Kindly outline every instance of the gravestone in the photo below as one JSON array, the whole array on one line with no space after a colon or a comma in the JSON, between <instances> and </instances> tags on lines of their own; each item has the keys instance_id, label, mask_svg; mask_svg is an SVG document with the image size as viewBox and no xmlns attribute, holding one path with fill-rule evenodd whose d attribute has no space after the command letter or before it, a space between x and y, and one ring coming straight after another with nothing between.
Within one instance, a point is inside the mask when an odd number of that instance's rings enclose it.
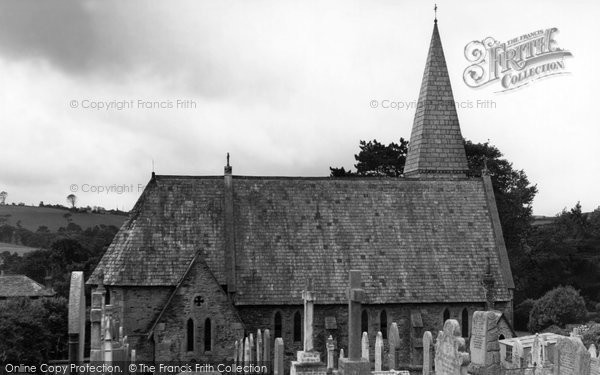
<instances>
[{"instance_id":1,"label":"gravestone","mask_svg":"<svg viewBox=\"0 0 600 375\"><path fill-rule=\"evenodd\" d=\"M524 360L523 362L524 352L523 346L518 338L516 340L513 345L512 350L512 364L516 366L518 368L520 368L524 366Z\"/></svg>"},{"instance_id":2,"label":"gravestone","mask_svg":"<svg viewBox=\"0 0 600 375\"><path fill-rule=\"evenodd\" d=\"M321 362L320 352L314 350L313 341L313 325L314 309L315 293L313 290L310 278L307 282L306 288L302 294L304 302L304 345L303 350L297 352L297 360L291 362L290 375L310 374L311 375L325 375L327 372L327 366Z\"/></svg>"},{"instance_id":3,"label":"gravestone","mask_svg":"<svg viewBox=\"0 0 600 375\"><path fill-rule=\"evenodd\" d=\"M430 331L426 331L423 336L423 366L422 375L430 375L432 372L431 349L433 338L432 340L432 335Z\"/></svg>"},{"instance_id":4,"label":"gravestone","mask_svg":"<svg viewBox=\"0 0 600 375\"><path fill-rule=\"evenodd\" d=\"M389 370L395 370L396 368L397 358L401 343L400 342L400 338L397 323L393 322L390 327L388 335L389 352L388 361L388 366Z\"/></svg>"},{"instance_id":5,"label":"gravestone","mask_svg":"<svg viewBox=\"0 0 600 375\"><path fill-rule=\"evenodd\" d=\"M374 365L375 371L382 371L382 367L383 345L383 337L381 332L378 332L376 336L375 347L374 356L375 354Z\"/></svg>"},{"instance_id":6,"label":"gravestone","mask_svg":"<svg viewBox=\"0 0 600 375\"><path fill-rule=\"evenodd\" d=\"M587 351L580 338L575 336L576 337L558 337L556 347L557 356L555 360L555 375L590 375L590 366L591 362L590 353Z\"/></svg>"},{"instance_id":7,"label":"gravestone","mask_svg":"<svg viewBox=\"0 0 600 375\"><path fill-rule=\"evenodd\" d=\"M349 277L348 302L349 309L348 322L348 358L340 358L338 362L339 375L370 375L370 365L368 361L361 357L361 319L362 301L364 300L365 294L361 286L361 271L351 270Z\"/></svg>"},{"instance_id":8,"label":"gravestone","mask_svg":"<svg viewBox=\"0 0 600 375\"><path fill-rule=\"evenodd\" d=\"M591 358L596 358L597 356L597 351L596 346L592 343L588 349L588 350L590 354Z\"/></svg>"},{"instance_id":9,"label":"gravestone","mask_svg":"<svg viewBox=\"0 0 600 375\"><path fill-rule=\"evenodd\" d=\"M266 363L265 364L271 368L272 368L271 347L271 336L269 328L264 330L263 341L263 359Z\"/></svg>"},{"instance_id":10,"label":"gravestone","mask_svg":"<svg viewBox=\"0 0 600 375\"><path fill-rule=\"evenodd\" d=\"M256 363L260 365L263 360L262 355L263 342L261 329L257 330L256 343Z\"/></svg>"},{"instance_id":11,"label":"gravestone","mask_svg":"<svg viewBox=\"0 0 600 375\"><path fill-rule=\"evenodd\" d=\"M333 370L334 366L334 359L335 347L333 337L330 335L327 339L326 343L327 355L327 371L330 372Z\"/></svg>"},{"instance_id":12,"label":"gravestone","mask_svg":"<svg viewBox=\"0 0 600 375\"><path fill-rule=\"evenodd\" d=\"M468 363L469 358L468 353L459 352L459 349L464 347L466 341L462 338L459 322L453 319L448 319L444 324L444 328L438 334L435 346L435 375L460 375L462 366Z\"/></svg>"},{"instance_id":13,"label":"gravestone","mask_svg":"<svg viewBox=\"0 0 600 375\"><path fill-rule=\"evenodd\" d=\"M600 358L596 357L592 357L590 360L590 375L600 375Z\"/></svg>"},{"instance_id":14,"label":"gravestone","mask_svg":"<svg viewBox=\"0 0 600 375\"><path fill-rule=\"evenodd\" d=\"M249 336L249 351L250 355L249 359L250 363L256 362L255 361L255 342L253 333L250 333Z\"/></svg>"},{"instance_id":15,"label":"gravestone","mask_svg":"<svg viewBox=\"0 0 600 375\"><path fill-rule=\"evenodd\" d=\"M274 348L274 354L273 375L284 375L284 363L283 365L284 357L284 347L283 338L279 337L275 339Z\"/></svg>"},{"instance_id":16,"label":"gravestone","mask_svg":"<svg viewBox=\"0 0 600 375\"><path fill-rule=\"evenodd\" d=\"M83 362L84 354L86 309L84 285L84 276L82 271L75 271L71 273L68 314L68 327L69 349L69 362L74 363L78 363Z\"/></svg>"},{"instance_id":17,"label":"gravestone","mask_svg":"<svg viewBox=\"0 0 600 375\"><path fill-rule=\"evenodd\" d=\"M247 364L251 363L251 351L250 338L248 337L246 337L244 341L244 364Z\"/></svg>"},{"instance_id":18,"label":"gravestone","mask_svg":"<svg viewBox=\"0 0 600 375\"><path fill-rule=\"evenodd\" d=\"M239 363L243 364L245 359L244 339L243 336L241 340L239 340L239 346L238 359Z\"/></svg>"},{"instance_id":19,"label":"gravestone","mask_svg":"<svg viewBox=\"0 0 600 375\"><path fill-rule=\"evenodd\" d=\"M470 356L471 362L469 365L469 372L481 375L497 375L500 371L500 357L499 334L498 323L502 316L502 313L498 311L476 311L473 315L471 328L470 351Z\"/></svg>"},{"instance_id":20,"label":"gravestone","mask_svg":"<svg viewBox=\"0 0 600 375\"><path fill-rule=\"evenodd\" d=\"M361 354L362 358L368 361L370 360L369 349L370 351L369 344L368 333L363 331L362 335L361 344Z\"/></svg>"},{"instance_id":21,"label":"gravestone","mask_svg":"<svg viewBox=\"0 0 600 375\"><path fill-rule=\"evenodd\" d=\"M542 362L541 345L540 341L539 334L536 333L532 346L531 353L531 359L529 363L532 366L540 366Z\"/></svg>"},{"instance_id":22,"label":"gravestone","mask_svg":"<svg viewBox=\"0 0 600 375\"><path fill-rule=\"evenodd\" d=\"M233 361L235 365L237 365L239 361L238 357L239 353L239 342L240 341L236 340L234 346L234 350Z\"/></svg>"}]
</instances>

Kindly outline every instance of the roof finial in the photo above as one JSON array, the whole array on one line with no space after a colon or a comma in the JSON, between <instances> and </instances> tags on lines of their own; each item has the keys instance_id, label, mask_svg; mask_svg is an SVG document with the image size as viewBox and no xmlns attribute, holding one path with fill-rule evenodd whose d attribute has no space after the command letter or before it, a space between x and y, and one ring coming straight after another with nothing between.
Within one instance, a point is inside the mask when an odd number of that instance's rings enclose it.
<instances>
[{"instance_id":1,"label":"roof finial","mask_svg":"<svg viewBox=\"0 0 600 375\"><path fill-rule=\"evenodd\" d=\"M437 4L435 4L434 9L434 22L437 23Z\"/></svg>"},{"instance_id":2,"label":"roof finial","mask_svg":"<svg viewBox=\"0 0 600 375\"><path fill-rule=\"evenodd\" d=\"M230 155L228 152L226 157L227 161L227 165L229 168L230 164Z\"/></svg>"},{"instance_id":3,"label":"roof finial","mask_svg":"<svg viewBox=\"0 0 600 375\"><path fill-rule=\"evenodd\" d=\"M487 156L484 156L483 161L484 167L483 165L482 174L485 175L489 175L489 171L487 163Z\"/></svg>"}]
</instances>

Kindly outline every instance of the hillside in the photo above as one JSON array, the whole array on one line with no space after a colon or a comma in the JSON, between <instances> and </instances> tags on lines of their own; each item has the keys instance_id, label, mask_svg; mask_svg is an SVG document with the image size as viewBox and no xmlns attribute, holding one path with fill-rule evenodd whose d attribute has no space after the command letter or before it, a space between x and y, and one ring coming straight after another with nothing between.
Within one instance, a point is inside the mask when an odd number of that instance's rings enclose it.
<instances>
[{"instance_id":1,"label":"hillside","mask_svg":"<svg viewBox=\"0 0 600 375\"><path fill-rule=\"evenodd\" d=\"M127 218L127 215L92 213L73 213L67 210L48 207L1 205L0 208L0 225L8 224L15 227L19 224L23 228L27 229L34 232L41 226L47 227L49 231L53 232L57 231L60 227L66 227L70 222L78 225L83 229L90 228L99 225L115 226L119 228ZM66 214L72 215L67 220Z\"/></svg>"}]
</instances>

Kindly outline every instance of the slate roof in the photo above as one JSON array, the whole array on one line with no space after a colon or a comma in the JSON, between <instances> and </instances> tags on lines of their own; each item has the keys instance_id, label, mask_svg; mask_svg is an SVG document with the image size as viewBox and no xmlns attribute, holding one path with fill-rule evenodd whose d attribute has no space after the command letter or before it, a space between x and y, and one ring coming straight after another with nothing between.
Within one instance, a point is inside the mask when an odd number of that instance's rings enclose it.
<instances>
[{"instance_id":1,"label":"slate roof","mask_svg":"<svg viewBox=\"0 0 600 375\"><path fill-rule=\"evenodd\" d=\"M236 303L253 305L272 304L299 304L306 279L312 278L319 303L344 303L349 269L362 269L368 303L470 302L485 301L481 280L489 257L497 285L497 300L505 301L510 299L503 275L482 179L445 180L390 178L290 178L233 176L237 285ZM224 261L224 182L223 177L156 176L147 186L128 220L118 233L89 281L94 285L99 268L104 270L104 284L111 285L175 286L198 249L221 285L225 283Z\"/></svg>"},{"instance_id":2,"label":"slate roof","mask_svg":"<svg viewBox=\"0 0 600 375\"><path fill-rule=\"evenodd\" d=\"M421 176L430 173L464 174L467 169L467 164L461 131L448 72L437 24L436 21L434 28L428 53L419 96L417 108L415 114L404 173L408 176Z\"/></svg>"},{"instance_id":3,"label":"slate roof","mask_svg":"<svg viewBox=\"0 0 600 375\"><path fill-rule=\"evenodd\" d=\"M47 297L55 295L55 292L51 289L47 288L24 275L2 275L0 278L0 298L19 297Z\"/></svg>"}]
</instances>

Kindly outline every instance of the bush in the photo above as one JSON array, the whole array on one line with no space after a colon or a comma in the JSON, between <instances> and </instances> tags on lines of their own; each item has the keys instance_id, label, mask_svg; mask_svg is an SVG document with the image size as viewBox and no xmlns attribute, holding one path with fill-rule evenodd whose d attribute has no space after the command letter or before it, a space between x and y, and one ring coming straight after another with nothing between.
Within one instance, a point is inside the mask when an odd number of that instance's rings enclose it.
<instances>
[{"instance_id":1,"label":"bush","mask_svg":"<svg viewBox=\"0 0 600 375\"><path fill-rule=\"evenodd\" d=\"M68 311L67 300L63 298L42 299L32 300L25 298L12 298L5 301L0 302L0 353L0 362L25 363L38 363L45 362L49 359L65 359L67 354L67 329Z\"/></svg>"},{"instance_id":2,"label":"bush","mask_svg":"<svg viewBox=\"0 0 600 375\"><path fill-rule=\"evenodd\" d=\"M529 319L530 313L534 305L535 300L530 298L523 301L516 306L514 310L514 326L515 330L520 331L526 331Z\"/></svg>"},{"instance_id":3,"label":"bush","mask_svg":"<svg viewBox=\"0 0 600 375\"><path fill-rule=\"evenodd\" d=\"M585 306L585 302L577 290L570 286L560 286L548 292L542 297L535 302L529 316L528 328L530 332L538 332L550 326L555 325L563 328L566 324L575 323L581 323L585 320L587 312Z\"/></svg>"},{"instance_id":4,"label":"bush","mask_svg":"<svg viewBox=\"0 0 600 375\"><path fill-rule=\"evenodd\" d=\"M583 334L582 340L585 346L588 347L592 344L594 344L597 348L600 344L600 324L595 324L589 323L588 328Z\"/></svg>"}]
</instances>

